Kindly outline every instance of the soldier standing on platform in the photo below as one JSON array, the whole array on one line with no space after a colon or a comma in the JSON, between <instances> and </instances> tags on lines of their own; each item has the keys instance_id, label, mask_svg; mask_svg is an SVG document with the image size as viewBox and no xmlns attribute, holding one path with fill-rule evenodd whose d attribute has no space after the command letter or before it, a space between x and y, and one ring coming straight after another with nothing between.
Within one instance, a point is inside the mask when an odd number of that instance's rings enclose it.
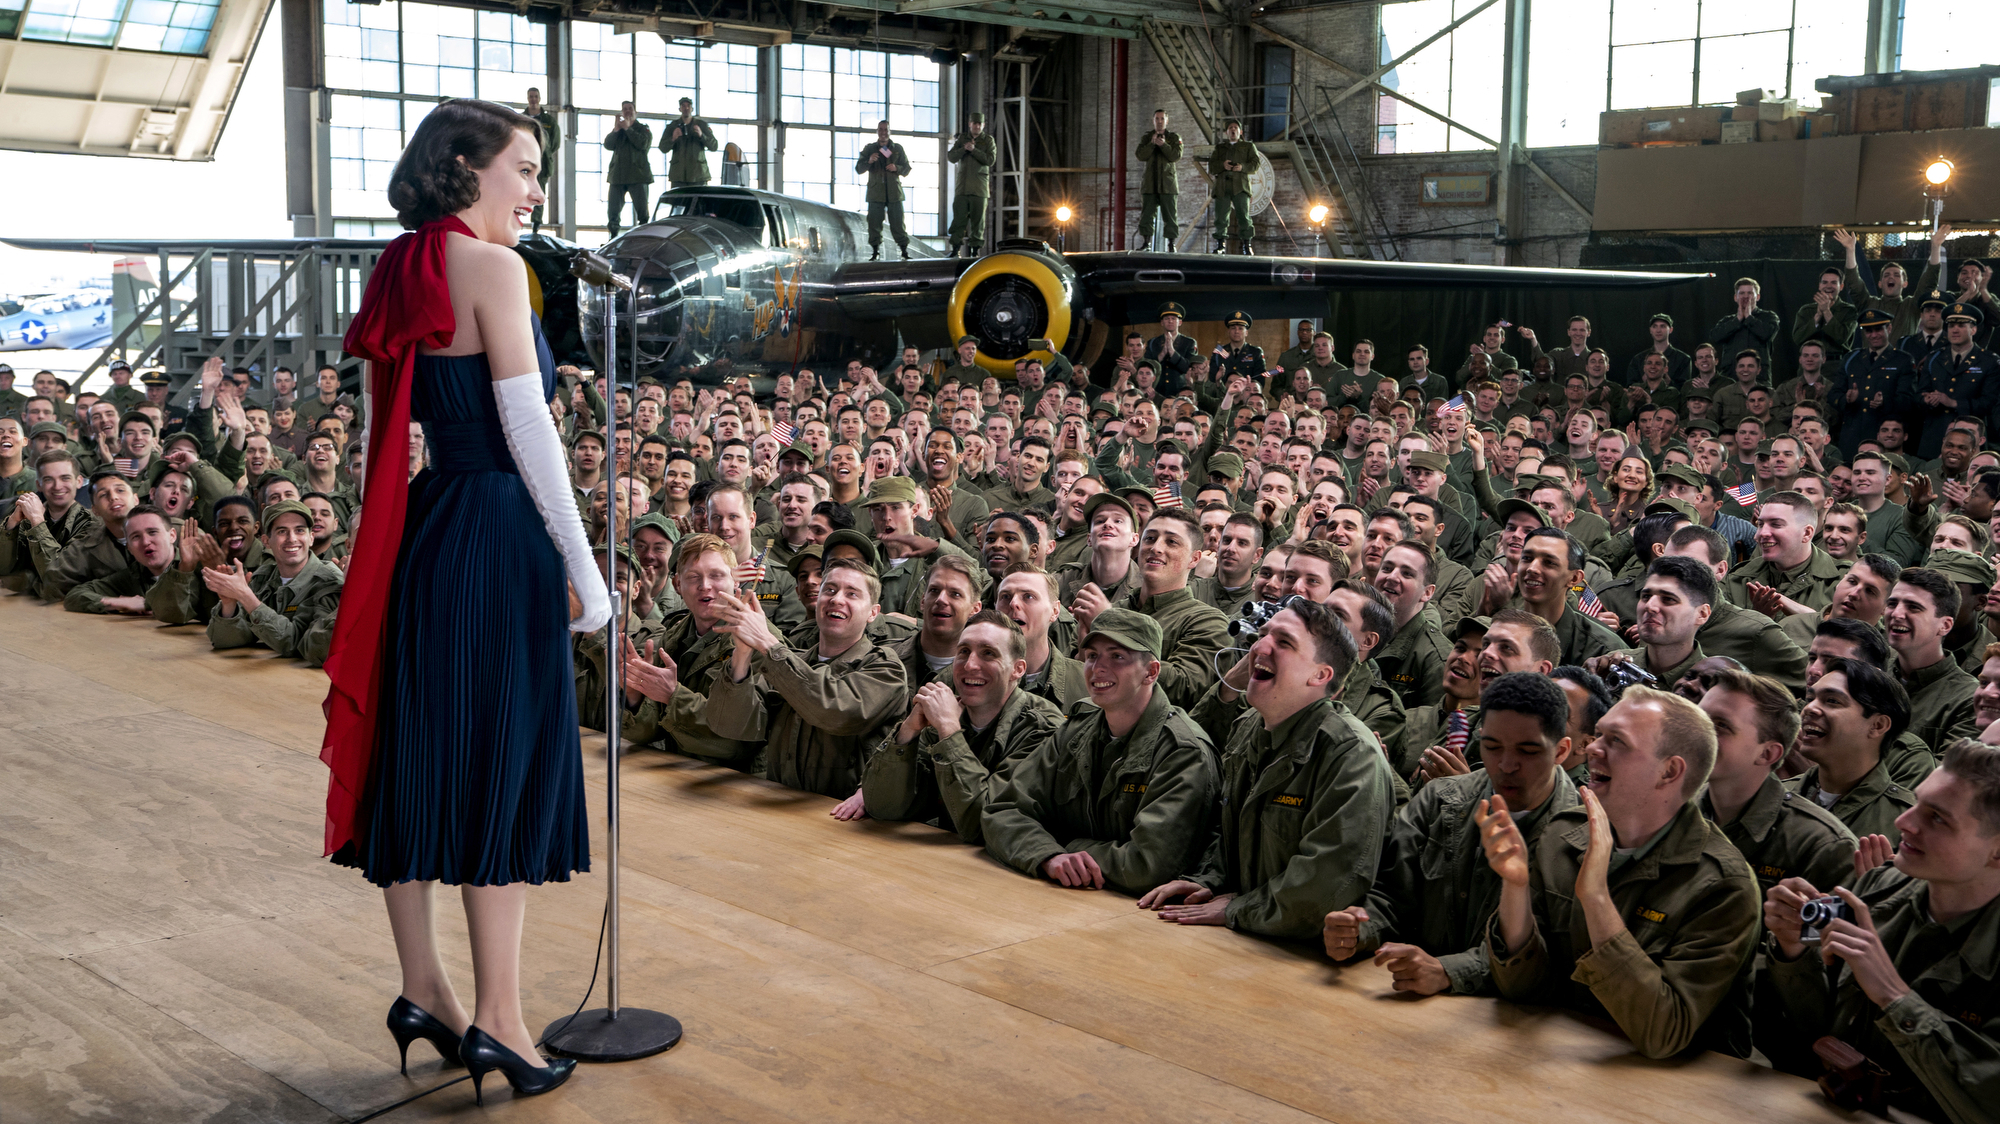
<instances>
[{"instance_id":1,"label":"soldier standing on platform","mask_svg":"<svg viewBox=\"0 0 2000 1124\"><path fill-rule=\"evenodd\" d=\"M1168 130L1168 114L1163 109L1154 111L1152 131L1141 138L1136 152L1143 165L1140 184L1142 210L1138 232L1141 249L1149 249L1152 241L1155 215L1159 214L1169 251L1177 244L1179 229L1177 214L1178 190L1177 167L1185 149L1180 134Z\"/></svg>"},{"instance_id":2,"label":"soldier standing on platform","mask_svg":"<svg viewBox=\"0 0 2000 1124\"><path fill-rule=\"evenodd\" d=\"M553 169L553 158L559 143L558 125L554 113L542 103L540 88L530 87L527 91L527 99L523 113L536 122L540 147L541 164L537 176L538 184L545 198ZM531 220L533 231L538 233L543 220L544 207L538 206L533 209Z\"/></svg>"},{"instance_id":3,"label":"soldier standing on platform","mask_svg":"<svg viewBox=\"0 0 2000 1124\"><path fill-rule=\"evenodd\" d=\"M705 152L717 150L718 142L713 129L704 121L694 115L694 101L684 96L679 101L679 117L666 125L660 147L668 156L668 177L670 188L704 185L710 181L710 171Z\"/></svg>"},{"instance_id":4,"label":"soldier standing on platform","mask_svg":"<svg viewBox=\"0 0 2000 1124\"><path fill-rule=\"evenodd\" d=\"M995 140L984 132L985 116L981 111L968 114L968 128L952 137L946 160L959 166L948 238L951 256L957 256L962 243L974 257L981 253L990 194L991 168L996 158Z\"/></svg>"},{"instance_id":5,"label":"soldier standing on platform","mask_svg":"<svg viewBox=\"0 0 2000 1124\"><path fill-rule=\"evenodd\" d=\"M620 113L603 143L611 152L611 160L606 179L609 191L608 206L609 236L615 238L619 231L624 199L629 196L633 204L635 225L647 222L649 185L654 182L649 157L651 146L651 127L637 120L634 102L621 102Z\"/></svg>"},{"instance_id":6,"label":"soldier standing on platform","mask_svg":"<svg viewBox=\"0 0 2000 1124\"><path fill-rule=\"evenodd\" d=\"M1266 363L1260 347L1246 342L1247 332L1254 320L1246 311L1232 311L1227 318L1228 342L1217 345L1214 351L1213 377L1226 387L1233 376L1240 375L1252 380L1253 385L1261 385L1266 375Z\"/></svg>"},{"instance_id":7,"label":"soldier standing on platform","mask_svg":"<svg viewBox=\"0 0 2000 1124\"><path fill-rule=\"evenodd\" d=\"M872 261L879 260L885 213L894 238L905 260L909 260L908 239L904 221L901 178L909 173L912 167L902 145L890 140L888 120L878 121L876 141L862 150L856 161L855 171L867 175L868 233Z\"/></svg>"},{"instance_id":8,"label":"soldier standing on platform","mask_svg":"<svg viewBox=\"0 0 2000 1124\"><path fill-rule=\"evenodd\" d=\"M1215 217L1216 252L1226 252L1226 239L1234 237L1240 241L1240 253L1250 255L1254 229L1250 217L1251 174L1261 167L1261 156L1254 144L1241 138L1242 128L1239 121L1229 120L1224 124L1224 141L1215 146L1210 161Z\"/></svg>"}]
</instances>

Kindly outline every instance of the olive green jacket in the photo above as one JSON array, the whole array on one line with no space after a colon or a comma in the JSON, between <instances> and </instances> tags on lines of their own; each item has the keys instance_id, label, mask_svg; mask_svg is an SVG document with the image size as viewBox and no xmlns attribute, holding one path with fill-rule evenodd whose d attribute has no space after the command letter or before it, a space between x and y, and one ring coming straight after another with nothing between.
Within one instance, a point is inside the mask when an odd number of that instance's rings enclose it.
<instances>
[{"instance_id":1,"label":"olive green jacket","mask_svg":"<svg viewBox=\"0 0 2000 1124\"><path fill-rule=\"evenodd\" d=\"M1719 598L1713 603L1710 619L1696 633L1697 644L1709 655L1735 659L1755 673L1775 678L1796 693L1804 693L1808 655L1778 624L1756 610L1743 608Z\"/></svg>"},{"instance_id":2,"label":"olive green jacket","mask_svg":"<svg viewBox=\"0 0 2000 1124\"><path fill-rule=\"evenodd\" d=\"M1032 685L1023 684L1022 690L1053 703L1060 711L1067 713L1078 703L1089 699L1089 692L1080 663L1057 650L1052 639L1049 661L1039 680Z\"/></svg>"},{"instance_id":3,"label":"olive green jacket","mask_svg":"<svg viewBox=\"0 0 2000 1124\"><path fill-rule=\"evenodd\" d=\"M75 503L59 518L45 518L42 523L32 526L22 525L10 531L0 530L0 576L6 588L42 596L46 601L55 599L61 595L51 581L57 559L68 544L94 527L101 528L102 524L83 504Z\"/></svg>"},{"instance_id":4,"label":"olive green jacket","mask_svg":"<svg viewBox=\"0 0 2000 1124\"><path fill-rule=\"evenodd\" d=\"M1899 671L1898 676L1909 695L1911 707L1910 730L1936 754L1959 738L1978 738L1981 732L1974 718L1973 695L1978 688L1978 680L1958 666L1948 655L1934 664L1914 672Z\"/></svg>"},{"instance_id":5,"label":"olive green jacket","mask_svg":"<svg viewBox=\"0 0 2000 1124\"><path fill-rule=\"evenodd\" d=\"M879 742L882 726L899 720L906 713L908 694L901 663L890 650L865 636L832 660L822 661L817 646L804 653L781 644L758 657L744 681L733 681L726 668L715 680L706 714L711 728L717 735L742 741L765 741L766 778L788 786L844 800L859 788L865 753Z\"/></svg>"},{"instance_id":6,"label":"olive green jacket","mask_svg":"<svg viewBox=\"0 0 2000 1124\"><path fill-rule=\"evenodd\" d=\"M1822 890L1852 881L1852 865L1856 844L1854 833L1829 811L1810 798L1789 790L1774 775L1767 777L1751 800L1733 822L1719 826L1749 865L1763 895L1787 877L1801 877ZM1702 813L1714 823L1715 815L1709 792L1705 787L1697 801Z\"/></svg>"},{"instance_id":7,"label":"olive green jacket","mask_svg":"<svg viewBox=\"0 0 2000 1124\"><path fill-rule=\"evenodd\" d=\"M1911 531L1907 508L1902 505L1886 501L1867 517L1866 535L1861 549L1862 553L1883 553L1905 566L1914 565L1928 544L1920 544Z\"/></svg>"},{"instance_id":8,"label":"olive green jacket","mask_svg":"<svg viewBox=\"0 0 2000 1124\"><path fill-rule=\"evenodd\" d=\"M710 701L717 684L725 676L734 641L723 633L698 634L690 613L684 610L667 615L658 625L659 654L675 660L677 687L670 701L662 703L647 698L625 720L624 736L637 743L651 745L747 771L760 772L761 744L754 740L741 740L719 734L709 724Z\"/></svg>"},{"instance_id":9,"label":"olive green jacket","mask_svg":"<svg viewBox=\"0 0 2000 1124\"><path fill-rule=\"evenodd\" d=\"M948 162L959 165L954 194L960 197L990 198L991 186L991 168L996 159L997 149L993 136L982 132L977 138L962 132L952 138L946 156ZM969 141L972 146L969 151L965 146Z\"/></svg>"},{"instance_id":10,"label":"olive green jacket","mask_svg":"<svg viewBox=\"0 0 2000 1124\"><path fill-rule=\"evenodd\" d=\"M1375 883L1365 899L1369 919L1362 923L1357 955L1365 955L1391 941L1415 944L1439 959L1453 994L1477 994L1491 987L1484 942L1487 925L1497 906L1502 884L1489 865L1474 814L1481 801L1494 795L1489 776L1483 768L1466 775L1443 777L1426 785L1397 815L1388 833ZM1568 777L1557 770L1554 789L1543 805L1533 811L1524 839L1531 852L1555 813L1577 805L1579 797Z\"/></svg>"},{"instance_id":11,"label":"olive green jacket","mask_svg":"<svg viewBox=\"0 0 2000 1124\"><path fill-rule=\"evenodd\" d=\"M1573 604L1566 604L1563 612L1558 620L1551 623L1557 634L1561 647L1563 665L1582 665L1586 660L1623 648L1623 639L1595 618L1584 613Z\"/></svg>"},{"instance_id":12,"label":"olive green jacket","mask_svg":"<svg viewBox=\"0 0 2000 1124\"><path fill-rule=\"evenodd\" d=\"M126 564L117 571L71 587L65 594L63 600L65 611L104 614L103 600L108 597L144 596L158 580L158 576L148 572L128 555Z\"/></svg>"},{"instance_id":13,"label":"olive green jacket","mask_svg":"<svg viewBox=\"0 0 2000 1124\"><path fill-rule=\"evenodd\" d=\"M1192 880L1217 894L1232 893L1225 919L1230 928L1276 937L1309 940L1321 934L1326 913L1362 903L1373 886L1394 808L1394 785L1388 762L1374 744L1374 737L1341 703L1329 698L1312 704L1267 732L1261 714L1241 701L1227 702L1212 688L1193 712L1203 729L1229 730L1221 761L1222 795L1220 822Z\"/></svg>"},{"instance_id":14,"label":"olive green jacket","mask_svg":"<svg viewBox=\"0 0 2000 1124\"><path fill-rule=\"evenodd\" d=\"M668 179L671 184L704 184L710 182L711 174L705 153L718 149L718 140L712 127L704 120L695 115L684 125L677 117L666 122L662 127L661 151L668 154ZM694 134L697 127L700 135Z\"/></svg>"},{"instance_id":15,"label":"olive green jacket","mask_svg":"<svg viewBox=\"0 0 2000 1124\"><path fill-rule=\"evenodd\" d=\"M1013 691L990 727L980 732L963 728L943 740L927 725L911 743L899 743L892 727L869 760L861 782L869 817L887 821L920 820L957 832L964 843L981 844L983 812L1005 786L1016 763L1047 741L1064 719L1056 705L1024 690Z\"/></svg>"},{"instance_id":16,"label":"olive green jacket","mask_svg":"<svg viewBox=\"0 0 2000 1124\"><path fill-rule=\"evenodd\" d=\"M571 633L575 692L580 726L601 731L607 729L608 713L606 691L608 686L607 651L607 631ZM644 606L649 614L641 619L636 603L628 614L624 635L638 652L643 652L649 644L659 645L663 624L654 606ZM639 745L648 739L635 736L631 714L650 699L638 703L626 703L621 718L621 736Z\"/></svg>"},{"instance_id":17,"label":"olive green jacket","mask_svg":"<svg viewBox=\"0 0 2000 1124\"><path fill-rule=\"evenodd\" d=\"M1885 835L1893 845L1900 842L1900 833L1894 821L1915 803L1914 793L1891 779L1885 762L1879 760L1877 765L1848 791L1844 793L1828 811L1858 837L1874 834ZM1802 798L1817 803L1821 790L1816 766L1784 783L1785 787Z\"/></svg>"},{"instance_id":18,"label":"olive green jacket","mask_svg":"<svg viewBox=\"0 0 2000 1124\"><path fill-rule=\"evenodd\" d=\"M245 614L239 606L232 616L211 613L206 628L214 649L222 649L262 644L280 656L300 656L311 666L320 666L327 656L344 580L344 572L331 564L309 555L303 568L288 584L280 578L275 561L258 568L250 578L251 590L262 604Z\"/></svg>"},{"instance_id":19,"label":"olive green jacket","mask_svg":"<svg viewBox=\"0 0 2000 1124\"><path fill-rule=\"evenodd\" d=\"M866 201L871 203L903 200L902 178L911 171L912 165L901 143L890 142L891 155L886 159L877 159L871 162L870 157L877 154L882 145L871 138L864 142L858 153L854 168L856 175L866 175Z\"/></svg>"},{"instance_id":20,"label":"olive green jacket","mask_svg":"<svg viewBox=\"0 0 2000 1124\"><path fill-rule=\"evenodd\" d=\"M1543 831L1533 852L1531 883L1536 929L1522 949L1501 948L1497 919L1488 932L1487 949L1494 982L1503 997L1610 1016L1644 1057L1665 1058L1695 1045L1704 1025L1729 997L1761 931L1761 900L1753 874L1721 830L1708 822L1690 800L1650 849L1609 875L1609 891L1628 929L1595 949L1574 889L1589 839L1587 816L1581 806L1559 813Z\"/></svg>"},{"instance_id":21,"label":"olive green jacket","mask_svg":"<svg viewBox=\"0 0 2000 1124\"><path fill-rule=\"evenodd\" d=\"M1814 945L1793 962L1772 954L1768 972L1790 1020L1807 1036L1832 1033L1891 1072L1884 1082L1888 1103L1921 1118L1963 1124L1993 1124L2000 1119L2000 898L1943 926L1932 920L1927 885L1887 865L1868 872L1852 889L1868 903L1875 930L1910 992L1879 1009L1865 994L1844 960L1826 966Z\"/></svg>"},{"instance_id":22,"label":"olive green jacket","mask_svg":"<svg viewBox=\"0 0 2000 1124\"><path fill-rule=\"evenodd\" d=\"M1079 702L1073 715L1012 767L1012 773L984 810L981 826L987 850L994 858L1026 874L1038 874L1049 859L1063 853L1088 852L1102 871L1108 887L1140 895L1166 882L1197 860L1212 831L1218 788L1215 754L1210 736L1157 686L1138 723L1123 738L1112 736L1101 709Z\"/></svg>"},{"instance_id":23,"label":"olive green jacket","mask_svg":"<svg viewBox=\"0 0 2000 1124\"><path fill-rule=\"evenodd\" d=\"M1372 659L1385 683L1398 694L1408 711L1437 703L1443 693L1442 675L1451 647L1436 624L1420 613L1397 631Z\"/></svg>"},{"instance_id":24,"label":"olive green jacket","mask_svg":"<svg viewBox=\"0 0 2000 1124\"><path fill-rule=\"evenodd\" d=\"M991 579L984 568L972 554L946 539L938 539L936 551L930 555L913 557L894 565L884 554L879 567L881 578L881 597L879 603L884 613L899 612L921 617L922 609L921 603L933 559L940 554L956 554L974 562L975 593L982 597Z\"/></svg>"},{"instance_id":25,"label":"olive green jacket","mask_svg":"<svg viewBox=\"0 0 2000 1124\"><path fill-rule=\"evenodd\" d=\"M42 569L44 598L51 600L62 599L76 586L136 569L136 564L120 542L112 536L104 525L93 518L92 523L76 533L55 556L47 568Z\"/></svg>"},{"instance_id":26,"label":"olive green jacket","mask_svg":"<svg viewBox=\"0 0 2000 1124\"><path fill-rule=\"evenodd\" d=\"M1246 140L1215 144L1209 163L1212 181L1212 196L1216 198L1250 193L1251 174L1261 168L1262 158L1254 143ZM1241 165L1241 171L1229 171L1224 168L1227 161Z\"/></svg>"},{"instance_id":27,"label":"olive green jacket","mask_svg":"<svg viewBox=\"0 0 2000 1124\"><path fill-rule=\"evenodd\" d=\"M1169 129L1164 134L1164 143L1156 145L1153 140L1154 133L1149 129L1142 132L1136 153L1142 164L1140 175L1140 190L1142 194L1177 195L1179 190L1177 170L1184 151L1184 144L1180 134Z\"/></svg>"},{"instance_id":28,"label":"olive green jacket","mask_svg":"<svg viewBox=\"0 0 2000 1124\"><path fill-rule=\"evenodd\" d=\"M1759 557L1729 574L1726 580L1726 595L1738 606L1749 607L1754 604L1746 587L1752 582L1770 586L1785 596L1823 614L1832 603L1835 590L1852 565L1850 561L1837 561L1815 545L1806 561L1789 570L1780 570L1775 563Z\"/></svg>"},{"instance_id":29,"label":"olive green jacket","mask_svg":"<svg viewBox=\"0 0 2000 1124\"><path fill-rule=\"evenodd\" d=\"M1383 752L1400 779L1403 774L1398 758L1406 751L1405 742L1407 712L1400 696L1383 681L1378 665L1371 659L1355 663L1336 696L1349 711L1378 738ZM1414 751L1420 755L1423 746Z\"/></svg>"},{"instance_id":30,"label":"olive green jacket","mask_svg":"<svg viewBox=\"0 0 2000 1124\"><path fill-rule=\"evenodd\" d=\"M642 120L637 120L623 129L612 128L602 143L612 153L605 178L610 185L649 184L654 180L649 158L652 142L651 128Z\"/></svg>"},{"instance_id":31,"label":"olive green jacket","mask_svg":"<svg viewBox=\"0 0 2000 1124\"><path fill-rule=\"evenodd\" d=\"M1191 707L1217 679L1212 658L1230 643L1227 618L1218 610L1196 598L1186 587L1147 598L1142 589L1135 588L1121 605L1151 617L1161 626L1163 641L1158 685L1177 706Z\"/></svg>"},{"instance_id":32,"label":"olive green jacket","mask_svg":"<svg viewBox=\"0 0 2000 1124\"><path fill-rule=\"evenodd\" d=\"M149 608L155 619L164 624L207 623L220 599L208 586L201 572L183 570L176 564L171 564L145 593ZM242 562L246 572L253 575L270 560L260 541L253 538ZM328 563L329 567L340 573L339 568ZM258 590L259 599L263 600L262 590Z\"/></svg>"},{"instance_id":33,"label":"olive green jacket","mask_svg":"<svg viewBox=\"0 0 2000 1124\"><path fill-rule=\"evenodd\" d=\"M1706 657L1698 641L1693 645L1690 655L1677 665L1666 668L1652 666L1646 647L1619 649L1610 654L1624 656L1632 662L1655 676L1657 681L1653 686L1660 690L1669 691L1699 662Z\"/></svg>"}]
</instances>

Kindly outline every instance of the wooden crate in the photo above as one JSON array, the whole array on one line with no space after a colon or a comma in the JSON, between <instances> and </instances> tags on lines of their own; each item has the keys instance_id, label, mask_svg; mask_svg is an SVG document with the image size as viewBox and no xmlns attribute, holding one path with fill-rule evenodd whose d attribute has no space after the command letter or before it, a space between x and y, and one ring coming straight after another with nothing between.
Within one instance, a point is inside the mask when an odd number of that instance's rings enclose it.
<instances>
[{"instance_id":1,"label":"wooden crate","mask_svg":"<svg viewBox=\"0 0 2000 1124\"><path fill-rule=\"evenodd\" d=\"M1990 79L1981 76L1934 81L1893 84L1849 89L1827 99L1821 110L1837 115L1839 132L1860 134L1983 127L1986 123Z\"/></svg>"}]
</instances>

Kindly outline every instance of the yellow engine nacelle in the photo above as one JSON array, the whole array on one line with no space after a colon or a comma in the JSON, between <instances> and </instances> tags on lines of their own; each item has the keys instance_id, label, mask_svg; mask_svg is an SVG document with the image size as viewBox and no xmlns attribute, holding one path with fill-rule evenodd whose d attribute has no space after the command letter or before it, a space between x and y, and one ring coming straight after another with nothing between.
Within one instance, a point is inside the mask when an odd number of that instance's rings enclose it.
<instances>
[{"instance_id":1,"label":"yellow engine nacelle","mask_svg":"<svg viewBox=\"0 0 2000 1124\"><path fill-rule=\"evenodd\" d=\"M1057 256L1037 249L1003 249L981 259L959 276L952 290L946 321L953 342L968 334L979 339L977 363L994 374L1011 377L1017 360L1032 357L1047 362L1051 353L1031 346L1035 340L1050 339L1058 350L1068 344L1073 328L1072 302L1078 290L1075 273Z\"/></svg>"}]
</instances>

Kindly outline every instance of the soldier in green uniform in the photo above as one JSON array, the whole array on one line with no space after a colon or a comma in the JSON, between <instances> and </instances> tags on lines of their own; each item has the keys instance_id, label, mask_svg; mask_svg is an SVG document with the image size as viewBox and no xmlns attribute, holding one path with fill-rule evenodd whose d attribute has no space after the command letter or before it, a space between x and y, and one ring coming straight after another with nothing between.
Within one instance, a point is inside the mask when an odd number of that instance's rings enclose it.
<instances>
[{"instance_id":1,"label":"soldier in green uniform","mask_svg":"<svg viewBox=\"0 0 2000 1124\"><path fill-rule=\"evenodd\" d=\"M101 400L110 402L118 408L120 416L146 403L147 399L143 389L131 385L132 369L126 361L120 359L112 362L107 370L113 386L101 396Z\"/></svg>"},{"instance_id":2,"label":"soldier in green uniform","mask_svg":"<svg viewBox=\"0 0 2000 1124\"><path fill-rule=\"evenodd\" d=\"M752 773L761 772L761 743L719 735L710 725L709 700L734 648L728 634L714 629L721 619L722 598L734 589L735 554L726 542L712 535L686 536L674 560L673 582L685 608L668 614L658 625L657 644L648 649L643 639L626 653L626 685L643 699L626 715L624 735L638 744L664 749Z\"/></svg>"},{"instance_id":3,"label":"soldier in green uniform","mask_svg":"<svg viewBox=\"0 0 2000 1124\"><path fill-rule=\"evenodd\" d=\"M151 505L139 505L131 510L123 522L124 542L119 565L114 568L108 567L97 577L68 589L63 598L64 608L69 612L143 614L150 611L145 595L162 574L172 566L174 557L174 539L170 521L165 512Z\"/></svg>"},{"instance_id":4,"label":"soldier in green uniform","mask_svg":"<svg viewBox=\"0 0 2000 1124\"><path fill-rule=\"evenodd\" d=\"M552 176L555 153L559 150L560 134L555 114L541 102L540 88L530 87L526 94L526 104L522 112L537 124L541 161L537 176L538 185L545 196ZM536 206L531 216L532 230L537 234L543 219L544 206Z\"/></svg>"},{"instance_id":5,"label":"soldier in green uniform","mask_svg":"<svg viewBox=\"0 0 2000 1124\"><path fill-rule=\"evenodd\" d=\"M616 237L619 231L624 201L629 197L633 205L635 225L648 220L648 196L653 177L650 161L652 138L650 127L637 119L634 102L621 102L621 109L603 143L611 153L610 165L606 172L608 191L608 224L610 237Z\"/></svg>"},{"instance_id":6,"label":"soldier in green uniform","mask_svg":"<svg viewBox=\"0 0 2000 1124\"><path fill-rule=\"evenodd\" d=\"M1114 607L1099 614L1081 650L1091 693L1047 739L1023 757L983 812L985 847L994 858L1026 874L1041 875L1065 887L1116 890L1143 895L1197 862L1211 833L1218 786L1212 741L1184 710L1172 704L1158 682L1163 635L1158 624L1142 614Z\"/></svg>"},{"instance_id":7,"label":"soldier in green uniform","mask_svg":"<svg viewBox=\"0 0 2000 1124\"><path fill-rule=\"evenodd\" d=\"M1242 128L1239 122L1229 119L1224 126L1224 139L1214 147L1210 160L1215 219L1216 252L1225 252L1227 237L1239 239L1239 252L1250 255L1254 229L1250 217L1251 174L1261 167L1261 156L1254 143L1241 139Z\"/></svg>"},{"instance_id":8,"label":"soldier in green uniform","mask_svg":"<svg viewBox=\"0 0 2000 1124\"><path fill-rule=\"evenodd\" d=\"M908 237L904 223L902 178L910 173L912 166L902 145L891 140L889 121L881 120L877 124L876 140L861 150L855 164L855 172L866 176L866 199L868 203L868 235L872 260L879 260L885 214L903 259L909 260Z\"/></svg>"},{"instance_id":9,"label":"soldier in green uniform","mask_svg":"<svg viewBox=\"0 0 2000 1124\"><path fill-rule=\"evenodd\" d=\"M38 490L17 497L14 506L0 525L0 588L40 596L44 594L55 559L66 545L79 535L100 522L77 498L85 482L74 455L64 451L46 454L37 462Z\"/></svg>"},{"instance_id":10,"label":"soldier in green uniform","mask_svg":"<svg viewBox=\"0 0 2000 1124\"><path fill-rule=\"evenodd\" d=\"M0 415L18 415L26 402L27 397L14 388L14 369L9 365L0 362Z\"/></svg>"},{"instance_id":11,"label":"soldier in green uniform","mask_svg":"<svg viewBox=\"0 0 2000 1124\"><path fill-rule=\"evenodd\" d=\"M985 115L974 111L967 116L967 128L953 137L946 155L947 161L958 166L948 239L951 255L956 257L962 244L974 257L981 253L991 187L991 169L997 154L994 138L984 133Z\"/></svg>"},{"instance_id":12,"label":"soldier in green uniform","mask_svg":"<svg viewBox=\"0 0 2000 1124\"><path fill-rule=\"evenodd\" d=\"M710 182L710 168L705 153L717 150L718 140L712 127L694 114L694 101L684 96L678 102L679 116L664 126L660 147L668 156L669 165L667 174L670 187L697 186Z\"/></svg>"},{"instance_id":13,"label":"soldier in green uniform","mask_svg":"<svg viewBox=\"0 0 2000 1124\"><path fill-rule=\"evenodd\" d=\"M1226 386L1232 377L1241 376L1252 380L1254 385L1262 382L1266 374L1267 366L1261 347L1247 342L1247 332L1254 322L1248 311L1237 310L1230 313L1226 320L1227 342L1218 344L1213 351L1212 376Z\"/></svg>"},{"instance_id":14,"label":"soldier in green uniform","mask_svg":"<svg viewBox=\"0 0 2000 1124\"><path fill-rule=\"evenodd\" d=\"M262 539L271 560L248 575L242 562L233 562L231 570L209 569L202 578L220 600L208 619L207 632L214 649L262 644L280 656L299 656L315 667L326 660L344 577L343 570L312 555L312 514L303 504L287 501L267 506L262 515Z\"/></svg>"},{"instance_id":15,"label":"soldier in green uniform","mask_svg":"<svg viewBox=\"0 0 2000 1124\"><path fill-rule=\"evenodd\" d=\"M1825 672L1810 687L1796 748L1813 766L1785 783L1787 789L1826 808L1858 837L1876 834L1885 835L1893 846L1901 837L1895 821L1915 803L1914 794L1891 778L1885 758L1911 721L1910 697L1891 675L1859 659L1824 659Z\"/></svg>"},{"instance_id":16,"label":"soldier in green uniform","mask_svg":"<svg viewBox=\"0 0 2000 1124\"><path fill-rule=\"evenodd\" d=\"M1184 150L1181 136L1167 128L1168 116L1164 109L1154 111L1152 118L1152 130L1140 138L1136 153L1142 164L1140 181L1141 211L1138 232L1139 244L1135 249L1150 249L1154 233L1155 214L1159 216L1169 253L1177 246L1179 234L1177 211L1179 187L1177 169Z\"/></svg>"},{"instance_id":17,"label":"soldier in green uniform","mask_svg":"<svg viewBox=\"0 0 2000 1124\"><path fill-rule=\"evenodd\" d=\"M1220 822L1198 867L1140 899L1139 905L1177 923L1220 925L1264 936L1296 940L1320 937L1326 914L1361 904L1372 887L1394 810L1394 781L1389 764L1371 732L1333 695L1343 683L1357 653L1354 639L1330 607L1297 598L1270 621L1244 658L1204 696L1191 715L1203 729L1228 732L1221 758Z\"/></svg>"}]
</instances>

